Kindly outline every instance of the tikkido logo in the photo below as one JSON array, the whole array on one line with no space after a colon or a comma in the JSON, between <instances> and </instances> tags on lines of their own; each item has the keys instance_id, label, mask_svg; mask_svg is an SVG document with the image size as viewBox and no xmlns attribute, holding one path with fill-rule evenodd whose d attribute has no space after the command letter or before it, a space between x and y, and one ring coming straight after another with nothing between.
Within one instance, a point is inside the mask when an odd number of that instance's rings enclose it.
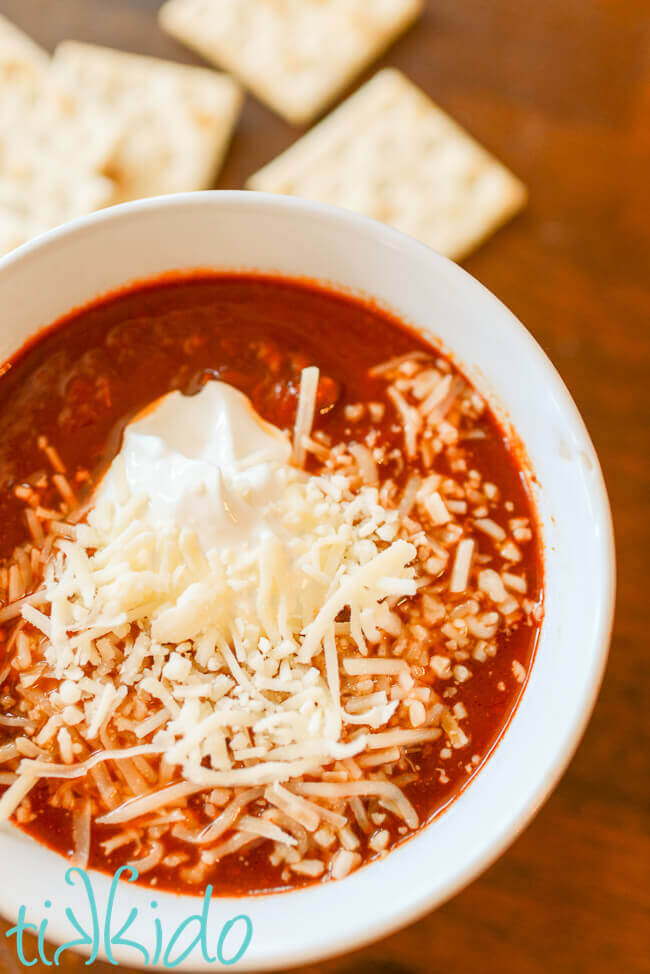
<instances>
[{"instance_id":1,"label":"tikkido logo","mask_svg":"<svg viewBox=\"0 0 650 974\"><path fill-rule=\"evenodd\" d=\"M76 867L68 869L64 881L71 887L79 886L85 893L87 912L83 923L68 905L65 910L66 918L78 936L62 945L48 958L46 944L48 918L44 919L38 927L26 920L26 906L20 906L16 925L6 932L7 939L15 938L15 949L19 962L26 967L33 967L40 960L46 967L59 966L64 952L83 951L90 954L84 965L89 966L97 962L102 945L106 961L115 966L119 966L113 952L119 947L137 953L140 966L175 969L198 950L205 963L232 966L242 959L252 940L253 926L250 917L241 913L223 924L213 947L209 930L209 917L213 887L206 887L201 912L186 917L170 935L166 936L160 918L154 914L160 904L154 899L149 904L152 911L153 936L148 942L154 946L152 951L141 943L126 936L137 920L139 912L134 906L119 929L114 919L115 907L122 877L129 883L137 881L138 871L132 866L123 866L117 872L112 881L104 917L100 918L95 894L90 878L84 870ZM37 938L37 956L26 957L25 934L31 934ZM52 901L45 900L46 911L52 909Z\"/></svg>"}]
</instances>

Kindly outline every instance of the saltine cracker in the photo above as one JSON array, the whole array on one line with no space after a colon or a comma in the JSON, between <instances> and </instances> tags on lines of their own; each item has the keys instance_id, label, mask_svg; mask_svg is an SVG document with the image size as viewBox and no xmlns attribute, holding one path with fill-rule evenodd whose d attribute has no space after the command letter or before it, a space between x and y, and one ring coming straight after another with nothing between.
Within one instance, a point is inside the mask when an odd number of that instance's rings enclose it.
<instances>
[{"instance_id":1,"label":"saltine cracker","mask_svg":"<svg viewBox=\"0 0 650 974\"><path fill-rule=\"evenodd\" d=\"M49 56L11 24L3 19L0 23L0 253L12 249L38 233L103 206L111 201L114 186L100 171L112 150L113 135L102 126L84 118L75 93L56 83L51 77Z\"/></svg>"},{"instance_id":2,"label":"saltine cracker","mask_svg":"<svg viewBox=\"0 0 650 974\"><path fill-rule=\"evenodd\" d=\"M53 59L53 74L79 92L89 117L100 118L119 129L120 137L108 169L116 185L114 202L178 192L206 189L212 185L225 156L244 97L240 87L230 76L205 68L195 67L92 45L68 41L58 46Z\"/></svg>"},{"instance_id":3,"label":"saltine cracker","mask_svg":"<svg viewBox=\"0 0 650 974\"><path fill-rule=\"evenodd\" d=\"M524 206L527 195L524 185L396 69L385 69L377 74L329 116L248 181L249 189L298 196L345 207L382 221L417 238L448 257L459 261Z\"/></svg>"},{"instance_id":4,"label":"saltine cracker","mask_svg":"<svg viewBox=\"0 0 650 974\"><path fill-rule=\"evenodd\" d=\"M162 28L210 61L228 70L263 101L293 124L307 124L324 111L332 101L418 17L423 7L423 0L169 0L160 9L159 18Z\"/></svg>"}]
</instances>

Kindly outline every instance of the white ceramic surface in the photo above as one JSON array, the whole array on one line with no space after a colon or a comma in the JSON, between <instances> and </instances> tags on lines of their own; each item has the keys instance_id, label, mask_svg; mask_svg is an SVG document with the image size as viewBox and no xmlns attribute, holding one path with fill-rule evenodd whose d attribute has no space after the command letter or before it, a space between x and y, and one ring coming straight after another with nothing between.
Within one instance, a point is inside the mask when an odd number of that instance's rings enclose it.
<instances>
[{"instance_id":1,"label":"white ceramic surface","mask_svg":"<svg viewBox=\"0 0 650 974\"><path fill-rule=\"evenodd\" d=\"M489 761L447 812L381 862L359 870L345 880L287 894L212 901L209 926L212 949L224 921L245 911L254 923L251 945L235 969L261 971L306 963L360 946L418 918L468 884L514 840L550 793L574 752L593 706L605 664L613 614L615 575L611 518L599 464L581 418L554 368L525 329L499 301L456 265L400 233L345 211L290 198L248 193L203 193L138 202L107 210L46 234L0 261L0 363L33 334L69 310L129 282L171 270L204 268L261 270L314 278L351 292L370 295L410 323L441 341L502 417L509 420L524 444L537 480L534 488L545 546L546 614L531 677L511 724ZM64 910L70 906L85 924L88 911L83 890L65 884L66 861L10 828L0 831L0 912L13 920L24 903L28 921L38 924L48 916L48 937L61 944L74 936ZM129 887L119 893L114 914L124 920L133 906L140 911L129 935L153 948L153 898L166 936L200 907L200 900ZM92 877L102 922L110 881L95 872ZM196 950L179 969L213 969ZM136 965L142 955L125 948L113 952L122 965ZM236 927L228 947L236 948Z\"/></svg>"}]
</instances>

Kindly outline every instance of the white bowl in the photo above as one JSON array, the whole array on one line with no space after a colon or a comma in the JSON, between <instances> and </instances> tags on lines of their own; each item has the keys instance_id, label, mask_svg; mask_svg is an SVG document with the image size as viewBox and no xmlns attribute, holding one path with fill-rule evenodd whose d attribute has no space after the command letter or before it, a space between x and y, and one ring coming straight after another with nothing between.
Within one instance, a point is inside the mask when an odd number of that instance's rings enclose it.
<instances>
[{"instance_id":1,"label":"white bowl","mask_svg":"<svg viewBox=\"0 0 650 974\"><path fill-rule=\"evenodd\" d=\"M261 270L331 282L334 288L370 296L441 343L522 440L535 477L533 488L541 522L545 559L545 619L530 679L511 723L486 765L446 812L379 863L372 864L344 879L295 892L239 899L214 899L209 914L211 955L223 923L244 912L252 919L252 940L237 969L258 971L308 963L360 946L420 917L468 884L515 839L551 792L574 752L594 704L606 660L614 607L615 571L611 516L598 461L580 416L558 374L528 332L499 301L458 266L411 239L380 224L342 210L286 197L248 193L214 192L146 200L106 210L46 234L0 261L0 363L16 351L29 337L70 310L130 282L170 271L201 268ZM0 911L14 922L22 904L28 921L37 925L48 918L47 937L61 945L77 936L64 912L70 907L84 926L88 925L87 897L79 881L73 887L65 883L66 861L8 826L0 834ZM120 884L113 930L134 906L140 911L127 937L154 947L153 900L167 941L182 919L198 912L199 900ZM91 873L102 927L110 885L107 876ZM124 947L113 954L124 965L143 965L144 956ZM179 969L211 969L197 948ZM224 954L233 956L244 923L233 928Z\"/></svg>"}]
</instances>

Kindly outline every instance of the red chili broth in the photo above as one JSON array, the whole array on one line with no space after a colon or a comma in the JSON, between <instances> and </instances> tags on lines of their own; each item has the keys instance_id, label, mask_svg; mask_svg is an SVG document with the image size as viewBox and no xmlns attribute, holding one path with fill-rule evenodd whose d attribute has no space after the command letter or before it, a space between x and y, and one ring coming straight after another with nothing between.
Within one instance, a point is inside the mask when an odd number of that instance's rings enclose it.
<instances>
[{"instance_id":1,"label":"red chili broth","mask_svg":"<svg viewBox=\"0 0 650 974\"><path fill-rule=\"evenodd\" d=\"M315 425L337 441L358 439L368 428L364 423L352 424L344 416L344 405L378 400L387 404L386 417L380 426L383 443L400 443L402 434L391 428L396 418L379 379L368 376L368 369L393 357L418 350L438 356L420 335L371 303L299 281L253 275L197 275L182 279L164 279L127 289L74 312L42 332L13 358L0 382L0 557L4 557L27 538L22 505L15 497L12 489L46 465L36 437L45 435L71 471L84 466L96 482L119 450L123 428L130 418L156 398L176 388L191 393L212 377L230 383L249 395L264 419L289 430L293 423L301 368L315 363L328 380ZM499 739L517 705L523 686L513 677L512 664L515 659L528 671L533 659L539 626L523 624L500 639L497 656L485 663L466 662L472 674L458 698L465 703L469 716L464 726L472 745L444 762L448 783L438 781L440 741L427 746L419 759L419 780L403 789L425 824L442 811L465 787L478 768L465 769L470 755L479 754L481 766ZM479 422L487 437L471 441L471 464L514 503L516 514L537 521L519 451L489 410ZM236 895L305 886L314 881L296 875L287 885L261 849L230 857L215 866L211 882L219 895ZM33 793L39 816L25 830L48 846L68 856L72 850L71 813L45 805L46 786L40 785ZM524 549L523 560L531 600L539 597L542 585L542 561L538 538ZM99 844L121 829L94 826L90 866L112 873L120 863L119 855L106 857ZM171 891L196 893L195 888L184 888L175 870L160 868L142 880ZM392 846L403 839L396 822L391 827ZM487 540L477 533L478 547L487 549ZM375 855L366 848L363 859L370 861Z\"/></svg>"}]
</instances>

